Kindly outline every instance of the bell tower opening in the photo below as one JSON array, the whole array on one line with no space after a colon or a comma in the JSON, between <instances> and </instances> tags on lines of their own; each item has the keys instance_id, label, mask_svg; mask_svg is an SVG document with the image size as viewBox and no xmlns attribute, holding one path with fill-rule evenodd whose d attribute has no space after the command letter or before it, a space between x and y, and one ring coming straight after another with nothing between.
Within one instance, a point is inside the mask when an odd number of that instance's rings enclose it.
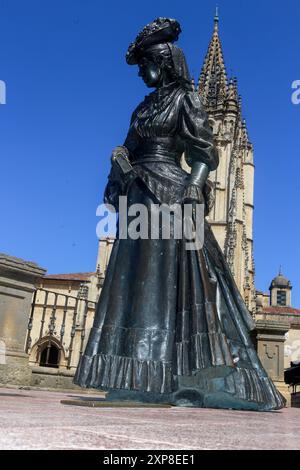
<instances>
[{"instance_id":1,"label":"bell tower opening","mask_svg":"<svg viewBox=\"0 0 300 470\"><path fill-rule=\"evenodd\" d=\"M278 274L272 281L269 289L270 291L270 306L291 306L291 294L292 286L290 281L283 275L281 271L281 266Z\"/></svg>"}]
</instances>

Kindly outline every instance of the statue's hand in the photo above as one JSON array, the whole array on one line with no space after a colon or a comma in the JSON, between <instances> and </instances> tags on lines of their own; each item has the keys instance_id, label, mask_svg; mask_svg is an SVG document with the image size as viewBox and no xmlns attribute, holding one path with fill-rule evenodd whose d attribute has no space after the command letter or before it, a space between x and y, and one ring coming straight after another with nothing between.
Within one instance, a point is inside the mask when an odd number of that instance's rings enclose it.
<instances>
[{"instance_id":1,"label":"statue's hand","mask_svg":"<svg viewBox=\"0 0 300 470\"><path fill-rule=\"evenodd\" d=\"M183 196L183 202L186 203L191 203L195 202L199 204L203 204L205 203L203 193L201 189L197 185L193 184L188 184L186 188L185 189Z\"/></svg>"},{"instance_id":2,"label":"statue's hand","mask_svg":"<svg viewBox=\"0 0 300 470\"><path fill-rule=\"evenodd\" d=\"M203 191L204 198L205 202L205 211L206 215L210 212L213 207L215 203L215 198L214 185L212 181L208 180L207 180L204 186Z\"/></svg>"},{"instance_id":3,"label":"statue's hand","mask_svg":"<svg viewBox=\"0 0 300 470\"><path fill-rule=\"evenodd\" d=\"M118 146L113 149L111 157L112 164L114 164L114 163L118 157L122 157L128 159L129 161L129 150L124 146Z\"/></svg>"},{"instance_id":4,"label":"statue's hand","mask_svg":"<svg viewBox=\"0 0 300 470\"><path fill-rule=\"evenodd\" d=\"M128 188L130 184L136 177L136 173L131 164L129 160L129 153L128 149L124 146L118 146L113 149L111 157L112 166L105 191L104 200L108 202L118 209L118 202L119 197L127 194Z\"/></svg>"},{"instance_id":5,"label":"statue's hand","mask_svg":"<svg viewBox=\"0 0 300 470\"><path fill-rule=\"evenodd\" d=\"M205 215L208 215L214 204L213 185L212 181L207 180L202 191L197 185L193 184L188 184L184 192L183 199L183 203L190 203L205 204Z\"/></svg>"},{"instance_id":6,"label":"statue's hand","mask_svg":"<svg viewBox=\"0 0 300 470\"><path fill-rule=\"evenodd\" d=\"M128 149L124 146L118 146L113 150L111 158L113 168L116 167L118 172L119 170L122 180L125 181L130 180L135 173L135 172L130 162L129 157L129 153Z\"/></svg>"}]
</instances>

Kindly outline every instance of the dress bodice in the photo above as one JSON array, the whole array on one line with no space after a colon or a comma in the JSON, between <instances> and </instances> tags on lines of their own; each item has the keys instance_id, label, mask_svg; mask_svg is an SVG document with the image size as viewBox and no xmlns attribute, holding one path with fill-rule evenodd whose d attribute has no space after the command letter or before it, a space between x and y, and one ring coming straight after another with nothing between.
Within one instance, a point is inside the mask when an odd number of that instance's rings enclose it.
<instances>
[{"instance_id":1,"label":"dress bodice","mask_svg":"<svg viewBox=\"0 0 300 470\"><path fill-rule=\"evenodd\" d=\"M209 166L210 170L214 170L218 164L218 155L213 145L212 131L210 127L198 93L187 90L177 84L170 84L149 94L133 113L128 134L124 145L128 148L133 161L138 160L146 155L169 156L178 160L184 151L188 165L192 165L194 161L202 161Z\"/></svg>"},{"instance_id":2,"label":"dress bodice","mask_svg":"<svg viewBox=\"0 0 300 470\"><path fill-rule=\"evenodd\" d=\"M137 107L132 116L129 130L124 145L129 150L130 158L138 177L156 197L159 202L169 204L181 201L187 182L188 174L181 166L181 157L184 152L186 162L192 167L195 162L202 162L208 165L210 170L216 169L218 162L218 154L213 144L213 136L200 98L197 92L190 91L178 84L174 83L167 86L160 88L146 96L143 102ZM120 180L112 171L105 194L105 200L110 203L114 197L109 197L110 193L120 194Z\"/></svg>"}]
</instances>

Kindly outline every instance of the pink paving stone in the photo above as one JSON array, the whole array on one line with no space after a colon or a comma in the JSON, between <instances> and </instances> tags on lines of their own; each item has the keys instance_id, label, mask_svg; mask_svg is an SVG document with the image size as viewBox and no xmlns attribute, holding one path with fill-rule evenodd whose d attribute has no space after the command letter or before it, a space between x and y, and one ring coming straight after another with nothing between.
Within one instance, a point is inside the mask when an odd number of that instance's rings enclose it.
<instances>
[{"instance_id":1,"label":"pink paving stone","mask_svg":"<svg viewBox=\"0 0 300 470\"><path fill-rule=\"evenodd\" d=\"M118 408L92 408L62 405L59 400L70 399L80 394L73 392L66 393L31 390L0 389L0 449L107 449L111 450L122 449L172 450L199 449L300 449L300 409L290 408L275 412L264 413L206 409L170 408L166 409Z\"/></svg>"}]
</instances>

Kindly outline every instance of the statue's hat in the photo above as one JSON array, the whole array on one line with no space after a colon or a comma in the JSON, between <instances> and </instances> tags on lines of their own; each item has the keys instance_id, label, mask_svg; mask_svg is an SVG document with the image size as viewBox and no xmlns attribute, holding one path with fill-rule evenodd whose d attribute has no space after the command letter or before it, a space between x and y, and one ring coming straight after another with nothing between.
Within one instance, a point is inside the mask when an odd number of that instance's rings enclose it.
<instances>
[{"instance_id":1,"label":"statue's hat","mask_svg":"<svg viewBox=\"0 0 300 470\"><path fill-rule=\"evenodd\" d=\"M169 42L171 43L177 40L179 35L181 32L180 24L174 19L160 17L152 22L146 25L143 29L138 35L133 43L129 47L126 56L126 60L128 64L133 65L138 63L139 59L143 54L145 50L149 47L157 44L161 44Z\"/></svg>"}]
</instances>

